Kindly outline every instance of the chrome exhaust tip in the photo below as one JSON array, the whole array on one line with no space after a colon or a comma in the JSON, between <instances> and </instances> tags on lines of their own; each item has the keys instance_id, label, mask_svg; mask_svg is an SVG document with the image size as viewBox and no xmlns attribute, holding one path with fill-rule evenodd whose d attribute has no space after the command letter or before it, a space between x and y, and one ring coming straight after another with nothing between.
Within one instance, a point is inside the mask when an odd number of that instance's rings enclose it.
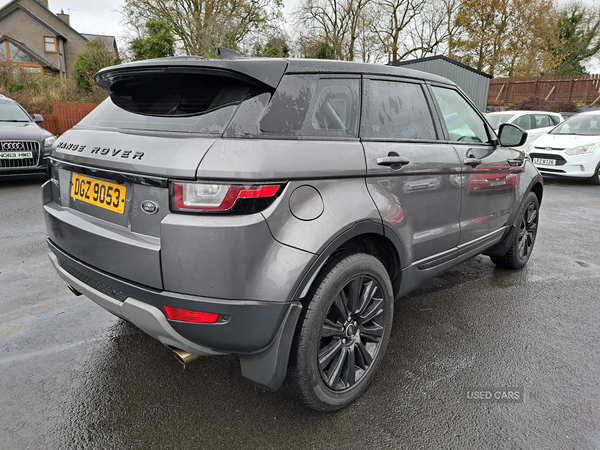
<instances>
[{"instance_id":1,"label":"chrome exhaust tip","mask_svg":"<svg viewBox=\"0 0 600 450\"><path fill-rule=\"evenodd\" d=\"M80 296L83 294L77 290L72 286L71 285L67 285L69 290L76 296Z\"/></svg>"},{"instance_id":2,"label":"chrome exhaust tip","mask_svg":"<svg viewBox=\"0 0 600 450\"><path fill-rule=\"evenodd\" d=\"M193 354L180 349L172 349L172 351L175 357L184 367L188 364L200 358L200 356L198 355Z\"/></svg>"}]
</instances>

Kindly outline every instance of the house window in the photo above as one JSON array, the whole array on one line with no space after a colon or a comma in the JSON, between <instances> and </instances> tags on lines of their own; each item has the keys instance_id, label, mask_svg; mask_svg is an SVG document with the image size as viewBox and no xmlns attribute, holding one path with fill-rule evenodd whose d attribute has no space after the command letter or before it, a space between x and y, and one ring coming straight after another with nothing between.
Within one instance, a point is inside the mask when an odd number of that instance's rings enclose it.
<instances>
[{"instance_id":1,"label":"house window","mask_svg":"<svg viewBox=\"0 0 600 450\"><path fill-rule=\"evenodd\" d=\"M44 74L44 69L39 63L7 40L0 42L0 73L7 77L11 77L13 82L17 83L21 82L23 77L34 75L40 76Z\"/></svg>"},{"instance_id":2,"label":"house window","mask_svg":"<svg viewBox=\"0 0 600 450\"><path fill-rule=\"evenodd\" d=\"M53 37L44 37L45 51L48 52L54 52L54 53L58 52L57 40Z\"/></svg>"}]
</instances>

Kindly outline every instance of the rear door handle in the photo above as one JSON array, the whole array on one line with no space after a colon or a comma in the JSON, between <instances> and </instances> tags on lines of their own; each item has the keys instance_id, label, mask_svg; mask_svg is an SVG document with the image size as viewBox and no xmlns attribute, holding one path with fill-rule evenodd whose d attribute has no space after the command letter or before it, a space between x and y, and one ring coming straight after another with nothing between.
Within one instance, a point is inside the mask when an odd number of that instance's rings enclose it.
<instances>
[{"instance_id":1,"label":"rear door handle","mask_svg":"<svg viewBox=\"0 0 600 450\"><path fill-rule=\"evenodd\" d=\"M398 156L388 156L384 157L378 157L375 162L379 165L384 166L403 166L409 164L409 160L407 158Z\"/></svg>"},{"instance_id":2,"label":"rear door handle","mask_svg":"<svg viewBox=\"0 0 600 450\"><path fill-rule=\"evenodd\" d=\"M473 167L471 168L475 168L482 163L481 159L475 158L465 158L463 161L464 164Z\"/></svg>"}]
</instances>

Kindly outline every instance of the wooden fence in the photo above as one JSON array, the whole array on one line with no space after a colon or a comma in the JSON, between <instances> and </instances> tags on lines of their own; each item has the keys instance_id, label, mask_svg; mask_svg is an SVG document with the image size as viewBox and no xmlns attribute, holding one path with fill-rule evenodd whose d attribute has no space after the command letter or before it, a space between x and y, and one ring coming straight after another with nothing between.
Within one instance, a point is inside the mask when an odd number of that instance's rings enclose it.
<instances>
[{"instance_id":1,"label":"wooden fence","mask_svg":"<svg viewBox=\"0 0 600 450\"><path fill-rule=\"evenodd\" d=\"M49 115L42 115L44 122L38 125L56 135L61 134L74 126L98 105L94 103L79 103L53 102L53 114Z\"/></svg>"},{"instance_id":2,"label":"wooden fence","mask_svg":"<svg viewBox=\"0 0 600 450\"><path fill-rule=\"evenodd\" d=\"M589 104L600 99L600 74L595 74L587 75L572 75L539 77L505 78L494 79L490 80L488 99L488 104L501 104L518 102L531 97L541 97L549 101L568 101Z\"/></svg>"}]
</instances>

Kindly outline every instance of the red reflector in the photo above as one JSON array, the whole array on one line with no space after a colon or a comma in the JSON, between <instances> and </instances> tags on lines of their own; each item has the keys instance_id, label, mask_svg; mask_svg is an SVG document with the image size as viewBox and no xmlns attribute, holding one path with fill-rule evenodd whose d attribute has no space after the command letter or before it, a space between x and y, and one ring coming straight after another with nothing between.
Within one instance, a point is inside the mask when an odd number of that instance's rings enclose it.
<instances>
[{"instance_id":1,"label":"red reflector","mask_svg":"<svg viewBox=\"0 0 600 450\"><path fill-rule=\"evenodd\" d=\"M178 308L170 307L165 305L164 308L169 319L174 320L187 322L200 323L216 323L219 318L219 314L209 313L189 310Z\"/></svg>"},{"instance_id":2,"label":"red reflector","mask_svg":"<svg viewBox=\"0 0 600 450\"><path fill-rule=\"evenodd\" d=\"M254 186L248 187L243 190L239 193L239 198L255 198L270 197L276 194L276 193L280 185L270 185L268 186Z\"/></svg>"}]
</instances>

